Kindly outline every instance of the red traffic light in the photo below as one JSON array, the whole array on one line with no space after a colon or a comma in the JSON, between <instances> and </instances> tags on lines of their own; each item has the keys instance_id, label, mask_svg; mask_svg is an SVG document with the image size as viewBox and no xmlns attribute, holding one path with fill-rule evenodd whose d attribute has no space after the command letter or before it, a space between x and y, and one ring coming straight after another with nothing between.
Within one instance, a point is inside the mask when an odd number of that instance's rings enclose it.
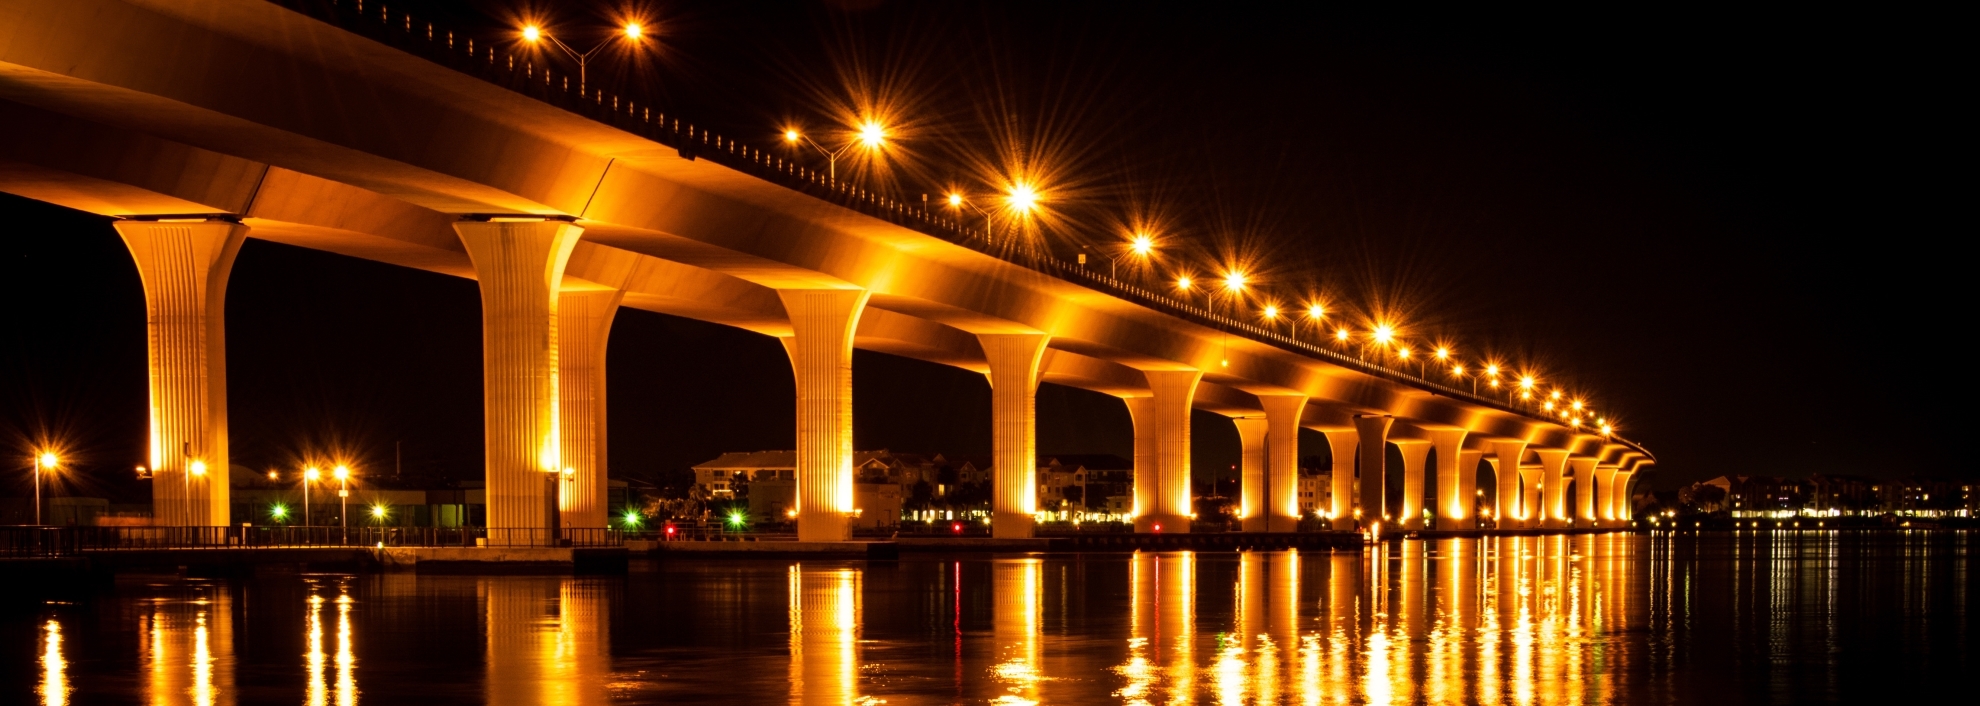
<instances>
[{"instance_id":1,"label":"red traffic light","mask_svg":"<svg viewBox=\"0 0 1980 706\"><path fill-rule=\"evenodd\" d=\"M954 523L952 526L953 531L958 534L962 533L963 529L963 525L960 523Z\"/></svg>"}]
</instances>

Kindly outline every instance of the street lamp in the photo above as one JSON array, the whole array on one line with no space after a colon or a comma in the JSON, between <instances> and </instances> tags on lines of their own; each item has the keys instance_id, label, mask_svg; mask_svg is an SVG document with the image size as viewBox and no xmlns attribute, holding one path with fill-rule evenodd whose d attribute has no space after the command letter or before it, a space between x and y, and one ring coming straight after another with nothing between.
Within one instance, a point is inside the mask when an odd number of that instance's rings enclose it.
<instances>
[{"instance_id":1,"label":"street lamp","mask_svg":"<svg viewBox=\"0 0 1980 706\"><path fill-rule=\"evenodd\" d=\"M305 469L302 475L305 511L303 517L303 523L305 527L311 526L312 518L310 507L310 489L312 484L320 479L320 471L312 466Z\"/></svg>"},{"instance_id":2,"label":"street lamp","mask_svg":"<svg viewBox=\"0 0 1980 706\"><path fill-rule=\"evenodd\" d=\"M348 480L350 473L348 467L340 464L334 469L333 474L340 484L339 494L340 504L340 525L347 534L348 524L347 510L348 506Z\"/></svg>"},{"instance_id":3,"label":"street lamp","mask_svg":"<svg viewBox=\"0 0 1980 706\"><path fill-rule=\"evenodd\" d=\"M1306 311L1306 316L1308 320L1314 322L1317 328L1319 322L1324 319L1325 311L1324 306L1318 303L1314 303L1309 305ZM1293 337L1297 340L1297 319L1293 319Z\"/></svg>"},{"instance_id":4,"label":"street lamp","mask_svg":"<svg viewBox=\"0 0 1980 706\"><path fill-rule=\"evenodd\" d=\"M185 488L186 518L189 522L195 519L194 514L195 504L190 488L191 481L195 476L203 479L207 469L205 462L199 459L193 459L188 466L188 472L183 476Z\"/></svg>"},{"instance_id":5,"label":"street lamp","mask_svg":"<svg viewBox=\"0 0 1980 706\"><path fill-rule=\"evenodd\" d=\"M35 523L38 527L43 522L42 511L41 478L44 469L52 470L59 466L59 457L51 451L44 451L34 456L35 514Z\"/></svg>"},{"instance_id":6,"label":"street lamp","mask_svg":"<svg viewBox=\"0 0 1980 706\"><path fill-rule=\"evenodd\" d=\"M886 138L886 130L879 122L869 120L864 122L850 140L835 150L829 150L796 129L786 129L784 135L785 141L792 144L807 143L828 158L828 175L833 183L836 183L836 160L857 145L872 150L877 150L884 146ZM951 205L960 205L961 196L951 193L950 198Z\"/></svg>"},{"instance_id":7,"label":"street lamp","mask_svg":"<svg viewBox=\"0 0 1980 706\"><path fill-rule=\"evenodd\" d=\"M984 218L986 240L994 240L994 222L989 213L967 200L961 193L952 192L945 197L949 206L957 210L959 214L962 210L966 208L979 214Z\"/></svg>"},{"instance_id":8,"label":"street lamp","mask_svg":"<svg viewBox=\"0 0 1980 706\"><path fill-rule=\"evenodd\" d=\"M1110 258L1112 266L1112 276L1115 280L1119 280L1118 271L1118 266L1121 259L1130 255L1141 258L1144 262L1151 257L1154 249L1153 239L1145 233L1137 233L1130 239L1128 252Z\"/></svg>"},{"instance_id":9,"label":"street lamp","mask_svg":"<svg viewBox=\"0 0 1980 706\"><path fill-rule=\"evenodd\" d=\"M550 35L537 25L527 25L521 29L521 37L532 45L539 44L546 39L554 46L563 51L578 63L580 71L580 94L587 94L587 65L592 56L606 47L608 43L603 42L584 52L579 52L555 37ZM620 28L617 35L637 45L644 36L644 27L636 22L629 22Z\"/></svg>"}]
</instances>

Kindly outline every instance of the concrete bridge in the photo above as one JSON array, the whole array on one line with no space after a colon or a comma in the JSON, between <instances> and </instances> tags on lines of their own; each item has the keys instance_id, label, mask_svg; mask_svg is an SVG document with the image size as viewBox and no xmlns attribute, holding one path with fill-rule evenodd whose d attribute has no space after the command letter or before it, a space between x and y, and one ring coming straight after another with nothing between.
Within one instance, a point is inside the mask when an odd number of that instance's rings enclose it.
<instances>
[{"instance_id":1,"label":"concrete bridge","mask_svg":"<svg viewBox=\"0 0 1980 706\"><path fill-rule=\"evenodd\" d=\"M1472 527L1471 505L1481 467L1497 475L1499 527L1589 526L1627 521L1629 480L1655 459L1638 444L1550 415L1437 384L1258 327L996 238L923 204L895 202L567 77L510 43L459 34L373 2L263 2L256 0L0 0L0 190L114 218L142 274L149 314L151 450L157 523L212 526L227 523L228 432L223 303L235 252L249 236L476 280L482 291L489 526L517 530L605 526L605 341L615 312L624 306L734 326L780 339L796 377L800 536L807 541L845 539L853 512L851 354L858 347L982 372L993 386L995 536L1029 537L1036 508L1033 398L1040 381L1093 390L1123 399L1135 425L1134 515L1143 531L1189 532L1191 409L1234 418L1244 446L1241 519L1249 531L1289 531L1297 520L1297 430L1324 432L1335 459L1327 513L1337 529L1385 520L1393 527L1422 527L1427 484L1434 483L1439 528ZM1384 457L1391 444L1404 458L1402 504L1385 507Z\"/></svg>"}]
</instances>

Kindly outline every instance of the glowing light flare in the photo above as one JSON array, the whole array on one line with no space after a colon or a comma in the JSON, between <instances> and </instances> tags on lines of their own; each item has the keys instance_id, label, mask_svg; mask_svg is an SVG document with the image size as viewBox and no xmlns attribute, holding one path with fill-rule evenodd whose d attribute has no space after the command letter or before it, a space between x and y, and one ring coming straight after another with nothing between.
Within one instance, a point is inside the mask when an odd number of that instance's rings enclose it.
<instances>
[{"instance_id":1,"label":"glowing light flare","mask_svg":"<svg viewBox=\"0 0 1980 706\"><path fill-rule=\"evenodd\" d=\"M1325 314L1325 310L1322 305L1317 303L1309 305L1307 312L1308 318L1316 320L1323 318Z\"/></svg>"},{"instance_id":2,"label":"glowing light flare","mask_svg":"<svg viewBox=\"0 0 1980 706\"><path fill-rule=\"evenodd\" d=\"M1225 276L1224 281L1224 286L1227 291L1235 293L1243 290L1246 284L1246 277L1241 271L1232 271Z\"/></svg>"},{"instance_id":3,"label":"glowing light flare","mask_svg":"<svg viewBox=\"0 0 1980 706\"><path fill-rule=\"evenodd\" d=\"M288 510L284 505L277 504L270 507L270 516L278 520L286 518Z\"/></svg>"},{"instance_id":4,"label":"glowing light flare","mask_svg":"<svg viewBox=\"0 0 1980 706\"><path fill-rule=\"evenodd\" d=\"M305 469L303 476L305 480L309 482L315 482L319 480L321 476L320 470L314 467L309 467Z\"/></svg>"},{"instance_id":5,"label":"glowing light flare","mask_svg":"<svg viewBox=\"0 0 1980 706\"><path fill-rule=\"evenodd\" d=\"M274 481L279 481L279 473L273 469L268 472L268 478L271 482Z\"/></svg>"},{"instance_id":6,"label":"glowing light flare","mask_svg":"<svg viewBox=\"0 0 1980 706\"><path fill-rule=\"evenodd\" d=\"M1439 346L1436 350L1435 353L1436 358L1440 361L1448 359L1450 352L1448 348Z\"/></svg>"},{"instance_id":7,"label":"glowing light flare","mask_svg":"<svg viewBox=\"0 0 1980 706\"><path fill-rule=\"evenodd\" d=\"M1535 378L1529 375L1527 376L1523 376L1520 381L1520 385L1523 390L1531 390L1534 386L1535 382Z\"/></svg>"},{"instance_id":8,"label":"glowing light flare","mask_svg":"<svg viewBox=\"0 0 1980 706\"><path fill-rule=\"evenodd\" d=\"M1346 342L1349 340L1351 333L1347 328L1344 327L1336 330L1336 339L1341 342Z\"/></svg>"},{"instance_id":9,"label":"glowing light flare","mask_svg":"<svg viewBox=\"0 0 1980 706\"><path fill-rule=\"evenodd\" d=\"M1493 364L1487 366L1486 371L1487 375L1495 377L1499 374L1499 366Z\"/></svg>"},{"instance_id":10,"label":"glowing light flare","mask_svg":"<svg viewBox=\"0 0 1980 706\"><path fill-rule=\"evenodd\" d=\"M334 478L340 481L348 480L350 472L347 466L339 465L333 471Z\"/></svg>"},{"instance_id":11,"label":"glowing light flare","mask_svg":"<svg viewBox=\"0 0 1980 706\"><path fill-rule=\"evenodd\" d=\"M1579 400L1574 400L1571 404L1571 409L1578 412L1582 410L1584 406L1583 402Z\"/></svg>"},{"instance_id":12,"label":"glowing light flare","mask_svg":"<svg viewBox=\"0 0 1980 706\"><path fill-rule=\"evenodd\" d=\"M542 37L542 33L540 28L534 25L530 25L523 28L521 34L524 40L531 42L539 41Z\"/></svg>"},{"instance_id":13,"label":"glowing light flare","mask_svg":"<svg viewBox=\"0 0 1980 706\"><path fill-rule=\"evenodd\" d=\"M1191 289L1193 283L1191 278L1187 276L1180 276L1177 280L1177 286L1179 290L1187 291L1187 290Z\"/></svg>"},{"instance_id":14,"label":"glowing light flare","mask_svg":"<svg viewBox=\"0 0 1980 706\"><path fill-rule=\"evenodd\" d=\"M1040 197L1034 186L1024 182L1016 182L1007 189L1006 201L1007 205L1011 210L1020 214L1028 214L1036 208Z\"/></svg>"},{"instance_id":15,"label":"glowing light flare","mask_svg":"<svg viewBox=\"0 0 1980 706\"><path fill-rule=\"evenodd\" d=\"M207 471L207 464L202 460L193 460L188 467L189 473L194 476L203 476Z\"/></svg>"},{"instance_id":16,"label":"glowing light flare","mask_svg":"<svg viewBox=\"0 0 1980 706\"><path fill-rule=\"evenodd\" d=\"M636 22L629 22L624 26L623 31L627 38L636 41L642 38L644 31L642 25Z\"/></svg>"},{"instance_id":17,"label":"glowing light flare","mask_svg":"<svg viewBox=\"0 0 1980 706\"><path fill-rule=\"evenodd\" d=\"M885 129L878 122L866 121L860 127L858 135L860 142L870 149L881 147L886 139Z\"/></svg>"},{"instance_id":18,"label":"glowing light flare","mask_svg":"<svg viewBox=\"0 0 1980 706\"><path fill-rule=\"evenodd\" d=\"M801 138L801 134L797 131L793 129L787 129L783 134L785 141L791 143L797 143Z\"/></svg>"},{"instance_id":19,"label":"glowing light flare","mask_svg":"<svg viewBox=\"0 0 1980 706\"><path fill-rule=\"evenodd\" d=\"M1461 365L1457 365L1452 367L1452 371L1454 376L1463 376L1465 373L1465 367Z\"/></svg>"},{"instance_id":20,"label":"glowing light flare","mask_svg":"<svg viewBox=\"0 0 1980 706\"><path fill-rule=\"evenodd\" d=\"M59 465L59 459L58 455L52 452L43 452L38 456L37 461L42 468L53 468Z\"/></svg>"},{"instance_id":21,"label":"glowing light flare","mask_svg":"<svg viewBox=\"0 0 1980 706\"><path fill-rule=\"evenodd\" d=\"M1371 338L1377 343L1386 345L1392 341L1394 337L1394 330L1389 324L1377 324L1372 331Z\"/></svg>"},{"instance_id":22,"label":"glowing light flare","mask_svg":"<svg viewBox=\"0 0 1980 706\"><path fill-rule=\"evenodd\" d=\"M1271 305L1267 305L1263 310L1263 317L1269 320L1275 320L1278 316L1279 312L1278 307Z\"/></svg>"},{"instance_id":23,"label":"glowing light flare","mask_svg":"<svg viewBox=\"0 0 1980 706\"><path fill-rule=\"evenodd\" d=\"M960 207L963 203L964 200L961 194L956 193L952 193L947 196L947 203L952 207Z\"/></svg>"},{"instance_id":24,"label":"glowing light flare","mask_svg":"<svg viewBox=\"0 0 1980 706\"><path fill-rule=\"evenodd\" d=\"M1405 360L1409 358L1411 354L1410 350L1406 347L1401 347L1397 349L1398 357Z\"/></svg>"},{"instance_id":25,"label":"glowing light flare","mask_svg":"<svg viewBox=\"0 0 1980 706\"><path fill-rule=\"evenodd\" d=\"M1152 238L1146 234L1136 234L1131 241L1131 251L1135 254L1139 256L1145 257L1151 254L1154 246Z\"/></svg>"},{"instance_id":26,"label":"glowing light flare","mask_svg":"<svg viewBox=\"0 0 1980 706\"><path fill-rule=\"evenodd\" d=\"M374 519L382 519L386 517L388 513L388 508L381 504L379 505L373 505L371 508L371 514Z\"/></svg>"}]
</instances>

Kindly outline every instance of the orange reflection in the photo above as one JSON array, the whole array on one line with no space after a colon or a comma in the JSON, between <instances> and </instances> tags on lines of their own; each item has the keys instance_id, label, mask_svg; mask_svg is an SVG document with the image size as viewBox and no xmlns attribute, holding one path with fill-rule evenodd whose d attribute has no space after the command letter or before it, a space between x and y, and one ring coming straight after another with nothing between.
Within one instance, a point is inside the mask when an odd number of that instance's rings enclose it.
<instances>
[{"instance_id":1,"label":"orange reflection","mask_svg":"<svg viewBox=\"0 0 1980 706\"><path fill-rule=\"evenodd\" d=\"M790 595L791 702L811 704L845 704L858 702L858 642L863 613L861 606L863 571L849 568L805 569L794 563L788 571Z\"/></svg>"},{"instance_id":2,"label":"orange reflection","mask_svg":"<svg viewBox=\"0 0 1980 706\"><path fill-rule=\"evenodd\" d=\"M67 664L62 651L62 635L60 622L54 620L49 620L44 624L43 651L40 661L42 669L42 678L38 690L44 706L65 706L68 702L68 696L71 691L66 678L66 670Z\"/></svg>"},{"instance_id":3,"label":"orange reflection","mask_svg":"<svg viewBox=\"0 0 1980 706\"><path fill-rule=\"evenodd\" d=\"M486 646L485 695L489 704L601 704L610 701L606 686L610 674L607 599L603 587L591 580L568 578L533 579L505 577L480 580L478 586L483 604Z\"/></svg>"},{"instance_id":4,"label":"orange reflection","mask_svg":"<svg viewBox=\"0 0 1980 706\"><path fill-rule=\"evenodd\" d=\"M198 586L191 589L191 595L183 598L155 598L142 604L138 615L140 663L145 672L145 700L151 703L191 703L203 706L234 703L233 675L234 671L231 598L228 593L210 586Z\"/></svg>"},{"instance_id":5,"label":"orange reflection","mask_svg":"<svg viewBox=\"0 0 1980 706\"><path fill-rule=\"evenodd\" d=\"M992 671L994 678L1005 685L1006 693L997 699L996 704L1035 704L1039 702L1040 668L1040 559L1021 559L996 562L993 566L994 634L997 661Z\"/></svg>"}]
</instances>

